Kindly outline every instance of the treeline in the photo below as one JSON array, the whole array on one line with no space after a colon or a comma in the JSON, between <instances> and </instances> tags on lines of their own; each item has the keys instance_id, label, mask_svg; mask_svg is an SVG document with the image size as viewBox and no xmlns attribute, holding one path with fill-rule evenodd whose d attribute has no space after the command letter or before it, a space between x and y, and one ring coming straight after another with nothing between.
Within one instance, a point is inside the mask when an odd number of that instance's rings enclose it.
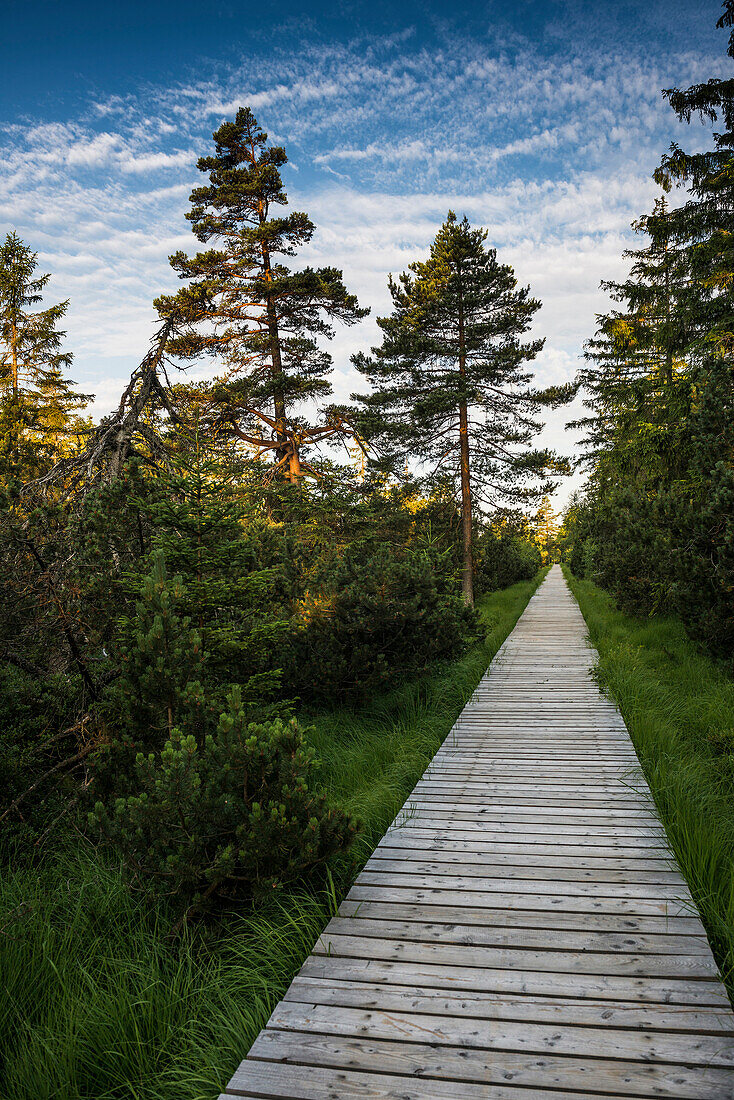
<instances>
[{"instance_id":1,"label":"treeline","mask_svg":"<svg viewBox=\"0 0 734 1100\"><path fill-rule=\"evenodd\" d=\"M366 314L335 267L294 269L292 259L315 231L306 213L288 212L280 171L286 160L245 107L214 133L215 152L198 163L208 182L193 191L188 217L202 250L170 257L182 288L158 298L159 330L113 413L94 425L70 381L61 325L68 302L42 309L48 275L38 276L32 249L11 233L0 255L0 623L0 779L4 854L25 858L69 827L122 856L133 885L166 894L184 914L291 880L321 865L349 843L359 824L323 798L303 719L313 708L358 701L459 653L478 631L473 595L532 577L557 548L548 497L564 460L532 446L543 404L566 401L569 389L536 390L527 367L543 343L524 338L539 304L486 244L486 233L449 214L427 257L390 284L394 312L379 320L383 343L354 362L373 389L340 406L331 401L329 341L335 324L352 325ZM214 377L192 384L173 372L202 359Z\"/></svg>"},{"instance_id":2,"label":"treeline","mask_svg":"<svg viewBox=\"0 0 734 1100\"><path fill-rule=\"evenodd\" d=\"M629 610L675 613L712 652L730 661L734 655L734 266L734 80L713 79L684 90L670 89L664 93L679 119L688 123L695 117L714 126L709 150L688 154L675 143L654 173L663 191L653 210L633 225L644 243L626 254L632 262L629 277L624 282L604 284L619 307L599 319L597 335L589 343L579 381L586 391L588 415L574 426L586 429L586 459L592 470L589 488L571 507L565 521L565 550L574 573L599 581ZM734 26L734 4L727 0L718 27ZM670 208L667 196L675 186L687 190L683 204ZM734 57L734 34L730 35L727 54Z\"/></svg>"}]
</instances>

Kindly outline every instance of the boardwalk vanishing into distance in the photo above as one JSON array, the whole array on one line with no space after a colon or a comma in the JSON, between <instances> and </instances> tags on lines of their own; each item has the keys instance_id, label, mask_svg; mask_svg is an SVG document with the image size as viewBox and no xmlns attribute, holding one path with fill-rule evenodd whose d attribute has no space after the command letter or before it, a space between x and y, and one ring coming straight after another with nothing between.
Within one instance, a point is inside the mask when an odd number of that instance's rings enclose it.
<instances>
[{"instance_id":1,"label":"boardwalk vanishing into distance","mask_svg":"<svg viewBox=\"0 0 734 1100\"><path fill-rule=\"evenodd\" d=\"M691 895L672 857L623 720L589 675L596 655L586 641L585 622L556 565L532 599L445 741L227 1087L223 1098L418 1100L541 1100L674 1097L719 1100L734 1098L734 1018Z\"/></svg>"}]
</instances>

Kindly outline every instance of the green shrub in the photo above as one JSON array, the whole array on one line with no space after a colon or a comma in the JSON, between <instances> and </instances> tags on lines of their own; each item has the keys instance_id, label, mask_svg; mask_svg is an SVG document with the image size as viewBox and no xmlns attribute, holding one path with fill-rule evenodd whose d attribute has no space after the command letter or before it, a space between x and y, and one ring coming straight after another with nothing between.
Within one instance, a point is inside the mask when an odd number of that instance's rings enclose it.
<instances>
[{"instance_id":1,"label":"green shrub","mask_svg":"<svg viewBox=\"0 0 734 1100\"><path fill-rule=\"evenodd\" d=\"M477 592L497 591L523 580L532 579L541 567L541 553L537 546L528 539L514 531L499 532L490 527L477 539L475 549L475 587Z\"/></svg>"},{"instance_id":2,"label":"green shrub","mask_svg":"<svg viewBox=\"0 0 734 1100\"><path fill-rule=\"evenodd\" d=\"M162 552L151 555L149 572L141 576L133 613L118 619L114 644L119 673L110 686L105 699L106 714L118 740L138 741L139 747L156 748L162 744L164 733L181 724L184 715L188 716L199 700L202 674L206 657L199 630L193 627L190 616L181 613L185 589L180 575L170 577Z\"/></svg>"},{"instance_id":3,"label":"green shrub","mask_svg":"<svg viewBox=\"0 0 734 1100\"><path fill-rule=\"evenodd\" d=\"M333 572L330 592L305 605L291 641L291 657L285 678L288 689L298 692L302 698L335 698L358 697L376 686L429 667L437 659L459 655L476 626L476 615L464 608L453 583L447 591L439 556L427 551L408 551L399 557L392 548L384 548L368 556L349 550Z\"/></svg>"},{"instance_id":4,"label":"green shrub","mask_svg":"<svg viewBox=\"0 0 734 1100\"><path fill-rule=\"evenodd\" d=\"M349 844L356 831L356 823L340 810L328 807L323 795L315 794L311 787L316 761L296 722L248 723L239 688L233 688L214 734L207 736L200 747L194 736L175 729L160 753L139 754L135 764L137 794L117 799L109 809L100 801L89 818L121 852L134 887L154 889L171 897L187 911L198 910L215 900L231 899L272 889L295 879Z\"/></svg>"},{"instance_id":5,"label":"green shrub","mask_svg":"<svg viewBox=\"0 0 734 1100\"><path fill-rule=\"evenodd\" d=\"M116 625L113 654L119 670L102 697L99 709L106 724L107 736L93 760L94 798L115 794L123 796L136 793L135 759L139 752L160 751L175 727L187 731L201 747L207 734L213 733L234 681L249 709L250 721L287 710L282 701L266 702L278 686L279 671L270 669L260 673L257 663L271 647L271 624L265 622L260 629L227 631L232 624L223 612L213 629L214 613L198 616L202 627L194 626L189 613L190 591L180 575L170 576L163 553L156 550L145 563L148 572L127 579L130 588L135 581L137 597L132 614L121 616ZM232 680L222 683L218 659L226 661ZM207 637L211 649L206 649L201 636Z\"/></svg>"}]
</instances>

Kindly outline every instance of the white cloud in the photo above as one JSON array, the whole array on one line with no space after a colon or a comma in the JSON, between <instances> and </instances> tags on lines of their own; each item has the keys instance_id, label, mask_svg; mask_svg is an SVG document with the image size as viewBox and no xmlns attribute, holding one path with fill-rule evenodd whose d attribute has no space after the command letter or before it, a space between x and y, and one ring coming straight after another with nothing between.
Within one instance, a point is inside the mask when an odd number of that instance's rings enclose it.
<instances>
[{"instance_id":1,"label":"white cloud","mask_svg":"<svg viewBox=\"0 0 734 1100\"><path fill-rule=\"evenodd\" d=\"M149 172L163 168L169 169L189 167L197 156L190 150L168 154L161 152L137 155L127 153L119 158L119 166L124 172L138 173Z\"/></svg>"},{"instance_id":2,"label":"white cloud","mask_svg":"<svg viewBox=\"0 0 734 1100\"><path fill-rule=\"evenodd\" d=\"M314 164L327 164L331 161L348 160L358 161L376 158L390 162L421 159L435 155L435 151L428 148L423 141L416 140L394 144L388 143L384 144L373 142L364 148L351 148L335 149L329 153L316 155L314 159Z\"/></svg>"},{"instance_id":3,"label":"white cloud","mask_svg":"<svg viewBox=\"0 0 734 1100\"><path fill-rule=\"evenodd\" d=\"M207 115L231 116L241 107L247 105L254 111L267 107L284 100L301 103L333 98L342 93L343 88L333 80L319 81L307 79L298 80L291 84L281 83L271 88L258 92L241 91L233 97L225 101L210 92L200 92L195 89L183 89L180 94L195 98L199 96L203 99L202 108Z\"/></svg>"},{"instance_id":4,"label":"white cloud","mask_svg":"<svg viewBox=\"0 0 734 1100\"><path fill-rule=\"evenodd\" d=\"M61 154L65 163L73 167L99 167L107 165L114 159L119 152L122 142L119 135L104 132L88 140L78 140L71 143L64 149L63 145L57 145L51 152L57 151Z\"/></svg>"}]
</instances>

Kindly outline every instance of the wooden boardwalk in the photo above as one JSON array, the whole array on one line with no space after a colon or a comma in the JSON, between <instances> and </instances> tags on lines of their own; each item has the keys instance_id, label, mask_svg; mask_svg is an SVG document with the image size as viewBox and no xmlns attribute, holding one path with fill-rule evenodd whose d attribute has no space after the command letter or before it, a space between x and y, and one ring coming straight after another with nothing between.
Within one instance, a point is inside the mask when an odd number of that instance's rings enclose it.
<instances>
[{"instance_id":1,"label":"wooden boardwalk","mask_svg":"<svg viewBox=\"0 0 734 1100\"><path fill-rule=\"evenodd\" d=\"M734 1099L734 1018L690 893L670 853L624 722L588 675L596 655L585 641L585 623L558 567L552 568L420 781L232 1079L224 1096L300 1100L542 1100L669 1097L726 1100Z\"/></svg>"}]
</instances>

